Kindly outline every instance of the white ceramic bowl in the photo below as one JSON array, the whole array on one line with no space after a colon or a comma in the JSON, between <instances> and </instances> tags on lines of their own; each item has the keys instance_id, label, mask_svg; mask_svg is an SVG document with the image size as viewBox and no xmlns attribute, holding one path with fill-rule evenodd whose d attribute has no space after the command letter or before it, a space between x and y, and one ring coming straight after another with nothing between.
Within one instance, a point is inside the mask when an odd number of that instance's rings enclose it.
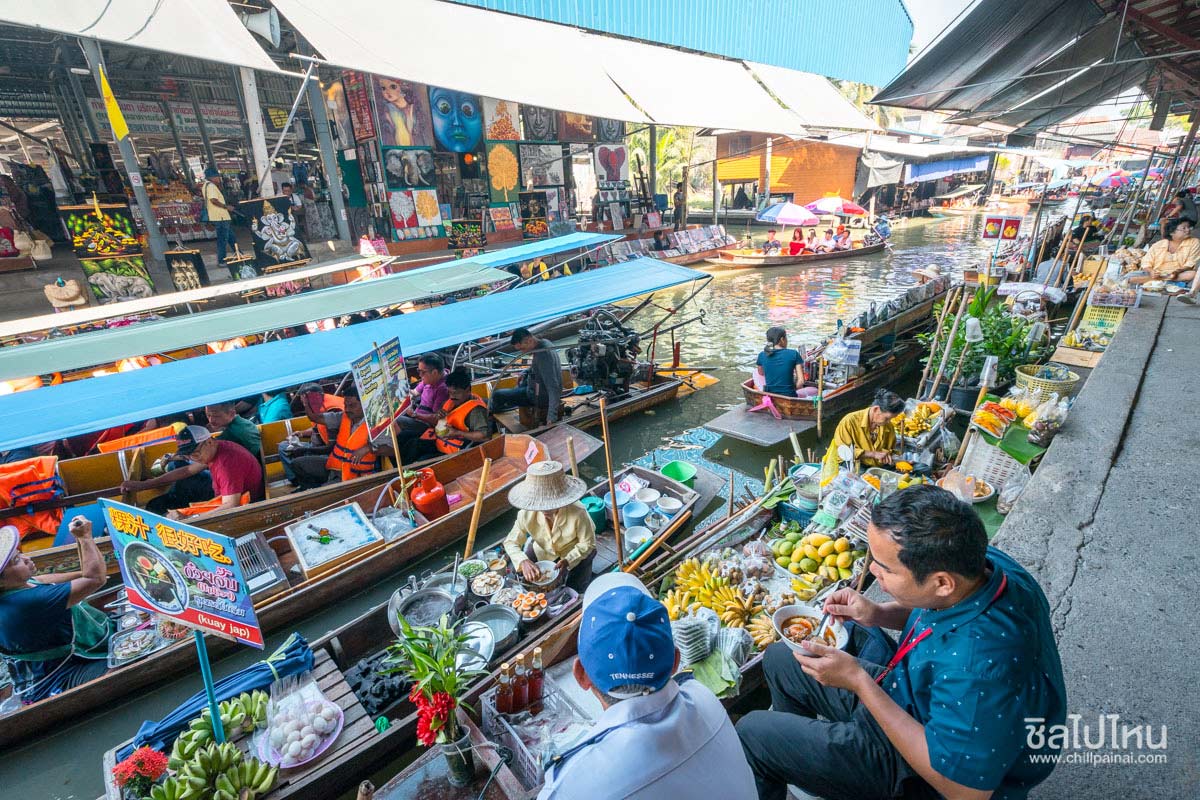
<instances>
[{"instance_id":1,"label":"white ceramic bowl","mask_svg":"<svg viewBox=\"0 0 1200 800\"><path fill-rule=\"evenodd\" d=\"M632 526L622 530L623 544L624 553L626 558L630 556L645 542L653 538L654 534L649 528L642 526Z\"/></svg>"},{"instance_id":2,"label":"white ceramic bowl","mask_svg":"<svg viewBox=\"0 0 1200 800\"><path fill-rule=\"evenodd\" d=\"M541 574L541 580L536 582L529 582L540 587L546 586L554 582L558 577L558 570L554 561L536 561L536 565Z\"/></svg>"},{"instance_id":3,"label":"white ceramic bowl","mask_svg":"<svg viewBox=\"0 0 1200 800\"><path fill-rule=\"evenodd\" d=\"M772 622L779 639L795 652L809 653L801 644L793 642L784 635L782 627L787 620L795 616L803 616L810 617L819 622L824 612L818 607L808 604L794 604L780 607L772 616ZM836 646L840 649L844 649L848 643L848 632L841 623L831 620L827 624L827 628L832 630L836 638Z\"/></svg>"},{"instance_id":4,"label":"white ceramic bowl","mask_svg":"<svg viewBox=\"0 0 1200 800\"><path fill-rule=\"evenodd\" d=\"M636 500L645 504L649 507L653 508L662 495L660 491L652 488L645 488L638 491L634 496Z\"/></svg>"},{"instance_id":5,"label":"white ceramic bowl","mask_svg":"<svg viewBox=\"0 0 1200 800\"><path fill-rule=\"evenodd\" d=\"M656 507L658 512L669 518L672 518L679 513L683 505L682 501L672 497L666 496L662 496L657 502Z\"/></svg>"}]
</instances>

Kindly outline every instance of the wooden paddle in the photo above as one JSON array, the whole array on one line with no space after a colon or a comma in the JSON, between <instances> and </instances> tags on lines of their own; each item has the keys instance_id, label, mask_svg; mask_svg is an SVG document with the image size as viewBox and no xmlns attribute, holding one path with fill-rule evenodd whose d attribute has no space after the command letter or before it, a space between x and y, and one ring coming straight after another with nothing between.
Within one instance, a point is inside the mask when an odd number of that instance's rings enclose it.
<instances>
[{"instance_id":1,"label":"wooden paddle","mask_svg":"<svg viewBox=\"0 0 1200 800\"><path fill-rule=\"evenodd\" d=\"M463 557L470 558L475 542L481 516L484 499L487 493L487 483L492 462L491 458L485 458L481 470L480 481L471 516L470 525Z\"/></svg>"},{"instance_id":2,"label":"wooden paddle","mask_svg":"<svg viewBox=\"0 0 1200 800\"><path fill-rule=\"evenodd\" d=\"M571 474L575 477L579 478L579 472L575 450L573 437L567 436L566 445Z\"/></svg>"},{"instance_id":3,"label":"wooden paddle","mask_svg":"<svg viewBox=\"0 0 1200 800\"><path fill-rule=\"evenodd\" d=\"M612 506L612 519L618 566L623 568L624 559L622 537L620 522L620 509L617 503L617 493L611 454L611 445L608 424L606 398L601 397L599 401L599 408L607 474Z\"/></svg>"},{"instance_id":4,"label":"wooden paddle","mask_svg":"<svg viewBox=\"0 0 1200 800\"><path fill-rule=\"evenodd\" d=\"M816 403L817 429L819 440L822 436L822 402L825 360L822 356L819 361L818 388Z\"/></svg>"}]
</instances>

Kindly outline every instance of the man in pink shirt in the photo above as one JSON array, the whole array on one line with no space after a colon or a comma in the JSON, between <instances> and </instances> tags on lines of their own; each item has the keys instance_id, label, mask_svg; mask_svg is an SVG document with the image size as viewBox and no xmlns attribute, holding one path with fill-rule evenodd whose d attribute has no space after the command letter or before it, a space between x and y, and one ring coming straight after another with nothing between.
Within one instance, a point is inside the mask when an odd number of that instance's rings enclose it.
<instances>
[{"instance_id":1,"label":"man in pink shirt","mask_svg":"<svg viewBox=\"0 0 1200 800\"><path fill-rule=\"evenodd\" d=\"M445 382L444 362L438 354L426 354L418 360L418 372L421 380L411 391L409 405L396 421L397 444L403 449L407 443L418 438L437 423L439 413L449 398L449 390ZM385 449L390 452L390 447Z\"/></svg>"}]
</instances>

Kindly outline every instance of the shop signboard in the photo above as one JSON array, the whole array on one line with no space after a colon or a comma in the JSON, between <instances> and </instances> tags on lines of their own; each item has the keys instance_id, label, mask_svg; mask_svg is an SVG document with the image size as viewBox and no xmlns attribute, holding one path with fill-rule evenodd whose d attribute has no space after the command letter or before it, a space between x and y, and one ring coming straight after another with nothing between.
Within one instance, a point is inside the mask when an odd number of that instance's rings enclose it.
<instances>
[{"instance_id":1,"label":"shop signboard","mask_svg":"<svg viewBox=\"0 0 1200 800\"><path fill-rule=\"evenodd\" d=\"M351 362L352 372L364 413L364 419L368 427L369 435L372 440L386 431L390 422L399 416L401 395L400 380L406 375L402 351L398 339L393 338Z\"/></svg>"},{"instance_id":2,"label":"shop signboard","mask_svg":"<svg viewBox=\"0 0 1200 800\"><path fill-rule=\"evenodd\" d=\"M361 142L371 140L377 136L372 111L368 76L362 73L354 71L343 71L342 78L345 100L350 117L356 141Z\"/></svg>"},{"instance_id":3,"label":"shop signboard","mask_svg":"<svg viewBox=\"0 0 1200 800\"><path fill-rule=\"evenodd\" d=\"M998 239L1008 241L1015 240L1018 235L1022 220L1020 217L985 216L982 238L987 239Z\"/></svg>"},{"instance_id":4,"label":"shop signboard","mask_svg":"<svg viewBox=\"0 0 1200 800\"><path fill-rule=\"evenodd\" d=\"M152 101L120 100L120 107L132 134L170 136L171 129L160 104ZM205 129L210 137L243 139L245 135L240 109L234 104L200 103L201 113L204 117ZM194 109L190 103L168 102L168 108L175 123L176 130L181 137L196 138L200 137L200 129L195 117ZM103 101L98 98L89 98L88 103L90 112L99 132L106 136L112 136Z\"/></svg>"},{"instance_id":5,"label":"shop signboard","mask_svg":"<svg viewBox=\"0 0 1200 800\"><path fill-rule=\"evenodd\" d=\"M163 616L190 627L260 648L264 642L233 539L180 521L157 515L136 507L105 499L99 499L129 600L133 606Z\"/></svg>"}]
</instances>

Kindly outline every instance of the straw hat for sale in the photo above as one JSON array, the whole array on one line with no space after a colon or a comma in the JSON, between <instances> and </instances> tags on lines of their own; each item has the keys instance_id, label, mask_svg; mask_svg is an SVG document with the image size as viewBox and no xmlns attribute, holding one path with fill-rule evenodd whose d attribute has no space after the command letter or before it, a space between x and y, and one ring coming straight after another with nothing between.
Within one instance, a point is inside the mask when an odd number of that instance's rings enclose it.
<instances>
[{"instance_id":1,"label":"straw hat for sale","mask_svg":"<svg viewBox=\"0 0 1200 800\"><path fill-rule=\"evenodd\" d=\"M515 508L531 511L549 511L559 509L579 500L587 492L587 485L583 480L569 475L565 472L561 463L554 461L544 461L530 465L522 482L509 491L508 502Z\"/></svg>"},{"instance_id":2,"label":"straw hat for sale","mask_svg":"<svg viewBox=\"0 0 1200 800\"><path fill-rule=\"evenodd\" d=\"M8 566L10 561L17 552L20 538L18 529L10 525L0 527L0 573Z\"/></svg>"}]
</instances>

